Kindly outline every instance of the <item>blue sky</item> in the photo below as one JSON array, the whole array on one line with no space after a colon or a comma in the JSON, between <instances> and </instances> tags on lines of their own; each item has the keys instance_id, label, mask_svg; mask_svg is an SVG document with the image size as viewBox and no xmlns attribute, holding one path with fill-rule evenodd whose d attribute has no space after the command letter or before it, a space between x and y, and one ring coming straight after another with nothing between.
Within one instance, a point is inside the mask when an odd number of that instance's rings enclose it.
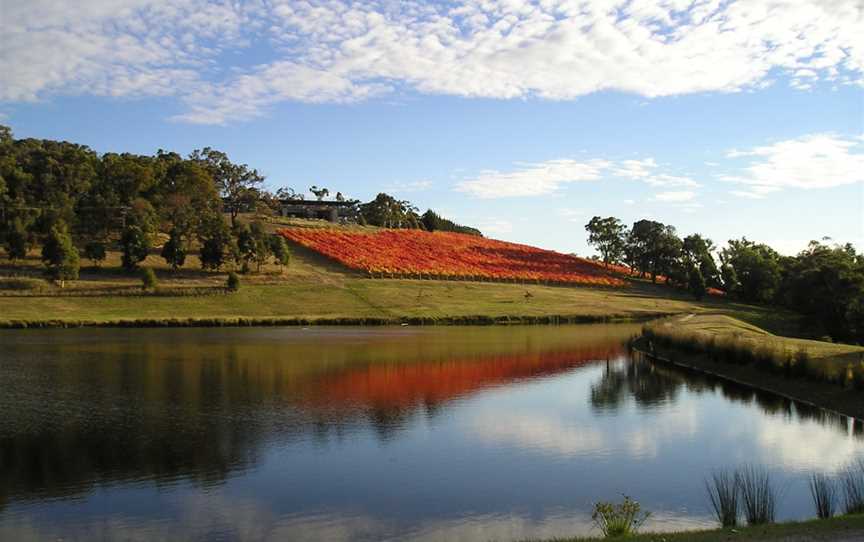
<instances>
[{"instance_id":1,"label":"blue sky","mask_svg":"<svg viewBox=\"0 0 864 542\"><path fill-rule=\"evenodd\" d=\"M287 185L302 191L314 183L366 201L382 190L481 229L489 236L587 255L584 225L593 215L614 215L629 223L647 217L677 226L681 234L700 232L720 243L745 235L791 254L823 235L864 248L864 51L859 35L864 21L858 2L685 0L591 0L393 2L387 0L307 2L270 0L223 3L200 0L88 0L70 10L58 2L0 0L0 118L20 137L63 139L84 143L99 151L154 153L159 147L184 153L209 145L264 172L272 189Z\"/></svg>"}]
</instances>

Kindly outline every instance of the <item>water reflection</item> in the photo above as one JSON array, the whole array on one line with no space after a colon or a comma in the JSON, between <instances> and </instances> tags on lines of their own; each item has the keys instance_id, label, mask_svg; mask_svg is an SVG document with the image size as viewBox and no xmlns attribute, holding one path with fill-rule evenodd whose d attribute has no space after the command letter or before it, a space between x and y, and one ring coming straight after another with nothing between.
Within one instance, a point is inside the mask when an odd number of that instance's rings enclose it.
<instances>
[{"instance_id":1,"label":"water reflection","mask_svg":"<svg viewBox=\"0 0 864 542\"><path fill-rule=\"evenodd\" d=\"M623 345L639 326L383 329L85 330L0 333L0 539L196 538L247 539L516 539L588 533L591 502L627 493L637 496L654 514L653 529L706 527L711 524L703 498L702 477L714 467L752 461L768 464L791 487L781 517L800 517L810 513L803 475L817 469L829 473L864 452L864 430L846 418L627 355Z\"/></svg>"}]
</instances>

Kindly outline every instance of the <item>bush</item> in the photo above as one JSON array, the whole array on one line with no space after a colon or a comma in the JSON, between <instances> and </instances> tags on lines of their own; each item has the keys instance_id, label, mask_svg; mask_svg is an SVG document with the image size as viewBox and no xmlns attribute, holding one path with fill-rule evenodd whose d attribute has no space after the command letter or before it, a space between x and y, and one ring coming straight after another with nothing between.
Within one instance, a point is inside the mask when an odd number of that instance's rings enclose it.
<instances>
[{"instance_id":1,"label":"bush","mask_svg":"<svg viewBox=\"0 0 864 542\"><path fill-rule=\"evenodd\" d=\"M240 279L237 273L233 271L229 272L226 285L228 290L234 292L238 291L240 287Z\"/></svg>"},{"instance_id":2,"label":"bush","mask_svg":"<svg viewBox=\"0 0 864 542\"><path fill-rule=\"evenodd\" d=\"M641 505L625 494L623 503L617 504L606 502L595 503L592 518L595 524L607 538L623 537L635 534L648 518L650 513L641 511Z\"/></svg>"},{"instance_id":3,"label":"bush","mask_svg":"<svg viewBox=\"0 0 864 542\"><path fill-rule=\"evenodd\" d=\"M78 278L80 262L78 252L73 244L65 224L59 223L51 229L50 233L43 246L42 253L42 258L50 277L58 282L62 288L67 280L74 280Z\"/></svg>"},{"instance_id":4,"label":"bush","mask_svg":"<svg viewBox=\"0 0 864 542\"><path fill-rule=\"evenodd\" d=\"M46 283L39 279L23 277L19 278L0 278L0 290L19 291L41 291L46 287Z\"/></svg>"},{"instance_id":5,"label":"bush","mask_svg":"<svg viewBox=\"0 0 864 542\"><path fill-rule=\"evenodd\" d=\"M142 289L146 291L152 290L156 289L158 283L157 278L154 272L151 268L144 268L141 273L142 285Z\"/></svg>"}]
</instances>

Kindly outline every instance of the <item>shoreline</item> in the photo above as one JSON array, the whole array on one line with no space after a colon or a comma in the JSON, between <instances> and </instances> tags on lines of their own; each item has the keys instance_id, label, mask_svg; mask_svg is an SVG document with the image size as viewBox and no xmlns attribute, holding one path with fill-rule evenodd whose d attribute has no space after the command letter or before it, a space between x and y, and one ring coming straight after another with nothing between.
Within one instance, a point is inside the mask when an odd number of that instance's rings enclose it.
<instances>
[{"instance_id":1,"label":"shoreline","mask_svg":"<svg viewBox=\"0 0 864 542\"><path fill-rule=\"evenodd\" d=\"M178 328L233 327L360 326L428 326L432 325L449 326L463 325L474 326L505 325L546 325L608 323L638 323L680 314L671 312L647 312L642 314L572 315L553 315L537 316L525 315L501 316L479 315L431 317L332 317L310 318L286 317L225 317L203 318L198 317L180 318L147 318L92 320L56 319L23 320L19 319L0 320L0 329L46 329L91 327L110 328Z\"/></svg>"},{"instance_id":2,"label":"shoreline","mask_svg":"<svg viewBox=\"0 0 864 542\"><path fill-rule=\"evenodd\" d=\"M653 353L644 348L644 335L632 343L631 348L648 359L737 384L751 389L781 397L788 400L800 403L832 413L851 418L857 422L864 422L864 400L859 393L839 386L800 378L788 378L772 374L750 367L712 361L707 354L687 352L675 348L656 347ZM681 356L686 356L686 361L681 361Z\"/></svg>"}]
</instances>

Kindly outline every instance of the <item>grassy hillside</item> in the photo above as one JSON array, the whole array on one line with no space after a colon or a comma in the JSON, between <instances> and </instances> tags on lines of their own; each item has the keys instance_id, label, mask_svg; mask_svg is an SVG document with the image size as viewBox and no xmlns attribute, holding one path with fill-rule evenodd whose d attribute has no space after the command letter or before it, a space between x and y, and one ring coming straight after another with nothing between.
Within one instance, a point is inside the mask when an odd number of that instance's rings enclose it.
<instances>
[{"instance_id":1,"label":"grassy hillside","mask_svg":"<svg viewBox=\"0 0 864 542\"><path fill-rule=\"evenodd\" d=\"M607 289L529 284L397 279L371 279L342 267L295 244L291 264L283 270L275 266L265 266L261 273L242 277L242 287L238 293L225 293L224 288L226 273L201 272L196 254L189 255L184 269L174 273L154 251L142 265L156 269L160 289L147 295L141 291L139 276L126 274L119 269L120 255L112 251L102 269L82 268L81 278L62 290L45 282L30 290L4 289L0 278L0 322L57 320L70 323L103 323L120 320L149 319L287 318L308 319L384 319L394 321L411 318L447 319L481 316L490 318L566 316L576 318L635 318L663 314L718 312L732 315L776 330L790 321L787 317L765 310L714 299L698 302L685 293L662 286L639 283L623 288ZM0 276L40 277L42 273L38 254L33 252L27 260L13 264L0 259ZM274 229L285 224L273 223Z\"/></svg>"}]
</instances>

